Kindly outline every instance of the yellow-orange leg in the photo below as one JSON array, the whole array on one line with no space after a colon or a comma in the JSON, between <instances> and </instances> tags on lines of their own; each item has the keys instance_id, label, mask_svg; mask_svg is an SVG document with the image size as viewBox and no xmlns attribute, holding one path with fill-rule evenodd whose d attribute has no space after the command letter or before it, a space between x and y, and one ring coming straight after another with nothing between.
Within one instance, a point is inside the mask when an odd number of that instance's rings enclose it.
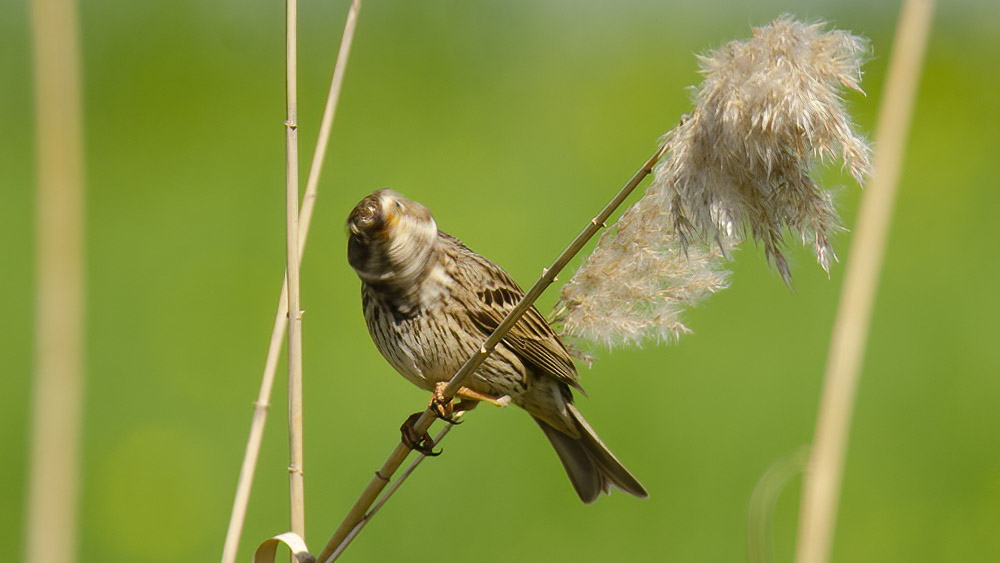
<instances>
[{"instance_id":1,"label":"yellow-orange leg","mask_svg":"<svg viewBox=\"0 0 1000 563\"><path fill-rule=\"evenodd\" d=\"M462 399L454 406L451 401L445 401L444 392L448 382L438 382L435 386L429 405L441 419L453 424L461 423L453 417L455 412L463 413L469 411L481 402L486 402L503 408L511 403L511 397L507 395L496 397L480 393L463 386L458 391L455 397Z\"/></svg>"}]
</instances>

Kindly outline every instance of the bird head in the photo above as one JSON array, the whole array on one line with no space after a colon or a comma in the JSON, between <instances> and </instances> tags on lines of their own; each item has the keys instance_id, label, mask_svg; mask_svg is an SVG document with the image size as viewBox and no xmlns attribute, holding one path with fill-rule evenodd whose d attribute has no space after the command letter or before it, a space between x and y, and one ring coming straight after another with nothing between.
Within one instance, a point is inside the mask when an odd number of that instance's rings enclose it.
<instances>
[{"instance_id":1,"label":"bird head","mask_svg":"<svg viewBox=\"0 0 1000 563\"><path fill-rule=\"evenodd\" d=\"M407 199L393 190L383 189L374 192L360 201L350 213L347 222L349 232L348 261L363 281L371 283L416 283L425 271L435 249L438 233L436 224L429 210L420 203Z\"/></svg>"}]
</instances>

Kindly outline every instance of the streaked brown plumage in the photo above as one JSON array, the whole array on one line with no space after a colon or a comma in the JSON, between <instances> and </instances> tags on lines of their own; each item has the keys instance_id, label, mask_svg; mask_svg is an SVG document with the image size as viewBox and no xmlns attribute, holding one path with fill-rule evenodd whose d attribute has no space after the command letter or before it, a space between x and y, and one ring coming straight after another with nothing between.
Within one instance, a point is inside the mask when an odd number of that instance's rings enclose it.
<instances>
[{"instance_id":1,"label":"streaked brown plumage","mask_svg":"<svg viewBox=\"0 0 1000 563\"><path fill-rule=\"evenodd\" d=\"M399 373L421 388L433 390L438 382L447 382L520 299L524 292L501 268L464 246L459 240L439 230L427 208L390 190L379 190L364 198L349 215L348 259L361 280L363 309L369 331L379 351ZM464 385L467 389L501 403L510 401L531 413L555 449L582 501L590 503L613 485L635 496L647 497L646 491L604 444L574 406L571 387L581 390L569 353L538 311L533 306Z\"/></svg>"}]
</instances>

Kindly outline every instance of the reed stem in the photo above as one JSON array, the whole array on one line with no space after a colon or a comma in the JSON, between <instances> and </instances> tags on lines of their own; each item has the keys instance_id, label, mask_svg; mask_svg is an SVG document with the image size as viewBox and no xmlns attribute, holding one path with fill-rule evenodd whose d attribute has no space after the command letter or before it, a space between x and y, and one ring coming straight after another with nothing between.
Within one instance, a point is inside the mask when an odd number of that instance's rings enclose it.
<instances>
[{"instance_id":1,"label":"reed stem","mask_svg":"<svg viewBox=\"0 0 1000 563\"><path fill-rule=\"evenodd\" d=\"M833 328L811 456L804 480L796 552L796 563L825 563L829 559L834 531L852 413L877 289L881 271L910 122L933 12L933 0L905 0L901 9L876 130L873 175L862 197L857 224L848 255L844 283Z\"/></svg>"}]
</instances>

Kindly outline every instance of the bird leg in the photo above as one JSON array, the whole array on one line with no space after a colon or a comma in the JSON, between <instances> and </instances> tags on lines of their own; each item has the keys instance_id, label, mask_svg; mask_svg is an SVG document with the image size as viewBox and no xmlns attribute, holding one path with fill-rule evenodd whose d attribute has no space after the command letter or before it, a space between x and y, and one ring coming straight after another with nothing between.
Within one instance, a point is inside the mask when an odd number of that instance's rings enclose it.
<instances>
[{"instance_id":1,"label":"bird leg","mask_svg":"<svg viewBox=\"0 0 1000 563\"><path fill-rule=\"evenodd\" d=\"M461 422L455 418L454 404L452 400L445 400L444 391L448 383L443 381L436 384L429 402L428 407L435 413L437 417L451 424L458 424Z\"/></svg>"},{"instance_id":2,"label":"bird leg","mask_svg":"<svg viewBox=\"0 0 1000 563\"><path fill-rule=\"evenodd\" d=\"M439 418L453 424L458 424L462 421L457 420L456 415L472 410L481 401L489 403L499 407L504 407L510 404L511 400L510 396L495 397L477 392L464 386L460 387L455 397L461 400L456 404L445 400L444 393L448 383L443 381L436 384L429 403L429 408L433 410Z\"/></svg>"},{"instance_id":3,"label":"bird leg","mask_svg":"<svg viewBox=\"0 0 1000 563\"><path fill-rule=\"evenodd\" d=\"M506 407L511 403L512 399L509 395L504 395L500 397L496 397L480 393L463 386L458 391L457 396L465 400L475 401L476 402L483 401L498 407ZM464 401L463 401L458 404L461 405Z\"/></svg>"},{"instance_id":4,"label":"bird leg","mask_svg":"<svg viewBox=\"0 0 1000 563\"><path fill-rule=\"evenodd\" d=\"M460 400L456 403L444 400L444 391L447 386L447 382L440 382L436 384L429 406L437 417L451 424L459 424L463 421L458 420L458 416L473 409L482 401L501 407L506 406L511 402L511 397L506 395L498 398L476 392L463 386L455 396ZM419 412L411 415L400 427L402 444L426 456L440 456L441 450L433 451L434 442L429 433L418 434L415 430L415 424L423 413Z\"/></svg>"},{"instance_id":5,"label":"bird leg","mask_svg":"<svg viewBox=\"0 0 1000 563\"><path fill-rule=\"evenodd\" d=\"M410 415L400 428L402 443L412 450L415 450L425 456L437 456L441 454L443 450L433 451L434 442L432 437L425 431L421 436L416 432L414 427L423 412L418 412Z\"/></svg>"}]
</instances>

